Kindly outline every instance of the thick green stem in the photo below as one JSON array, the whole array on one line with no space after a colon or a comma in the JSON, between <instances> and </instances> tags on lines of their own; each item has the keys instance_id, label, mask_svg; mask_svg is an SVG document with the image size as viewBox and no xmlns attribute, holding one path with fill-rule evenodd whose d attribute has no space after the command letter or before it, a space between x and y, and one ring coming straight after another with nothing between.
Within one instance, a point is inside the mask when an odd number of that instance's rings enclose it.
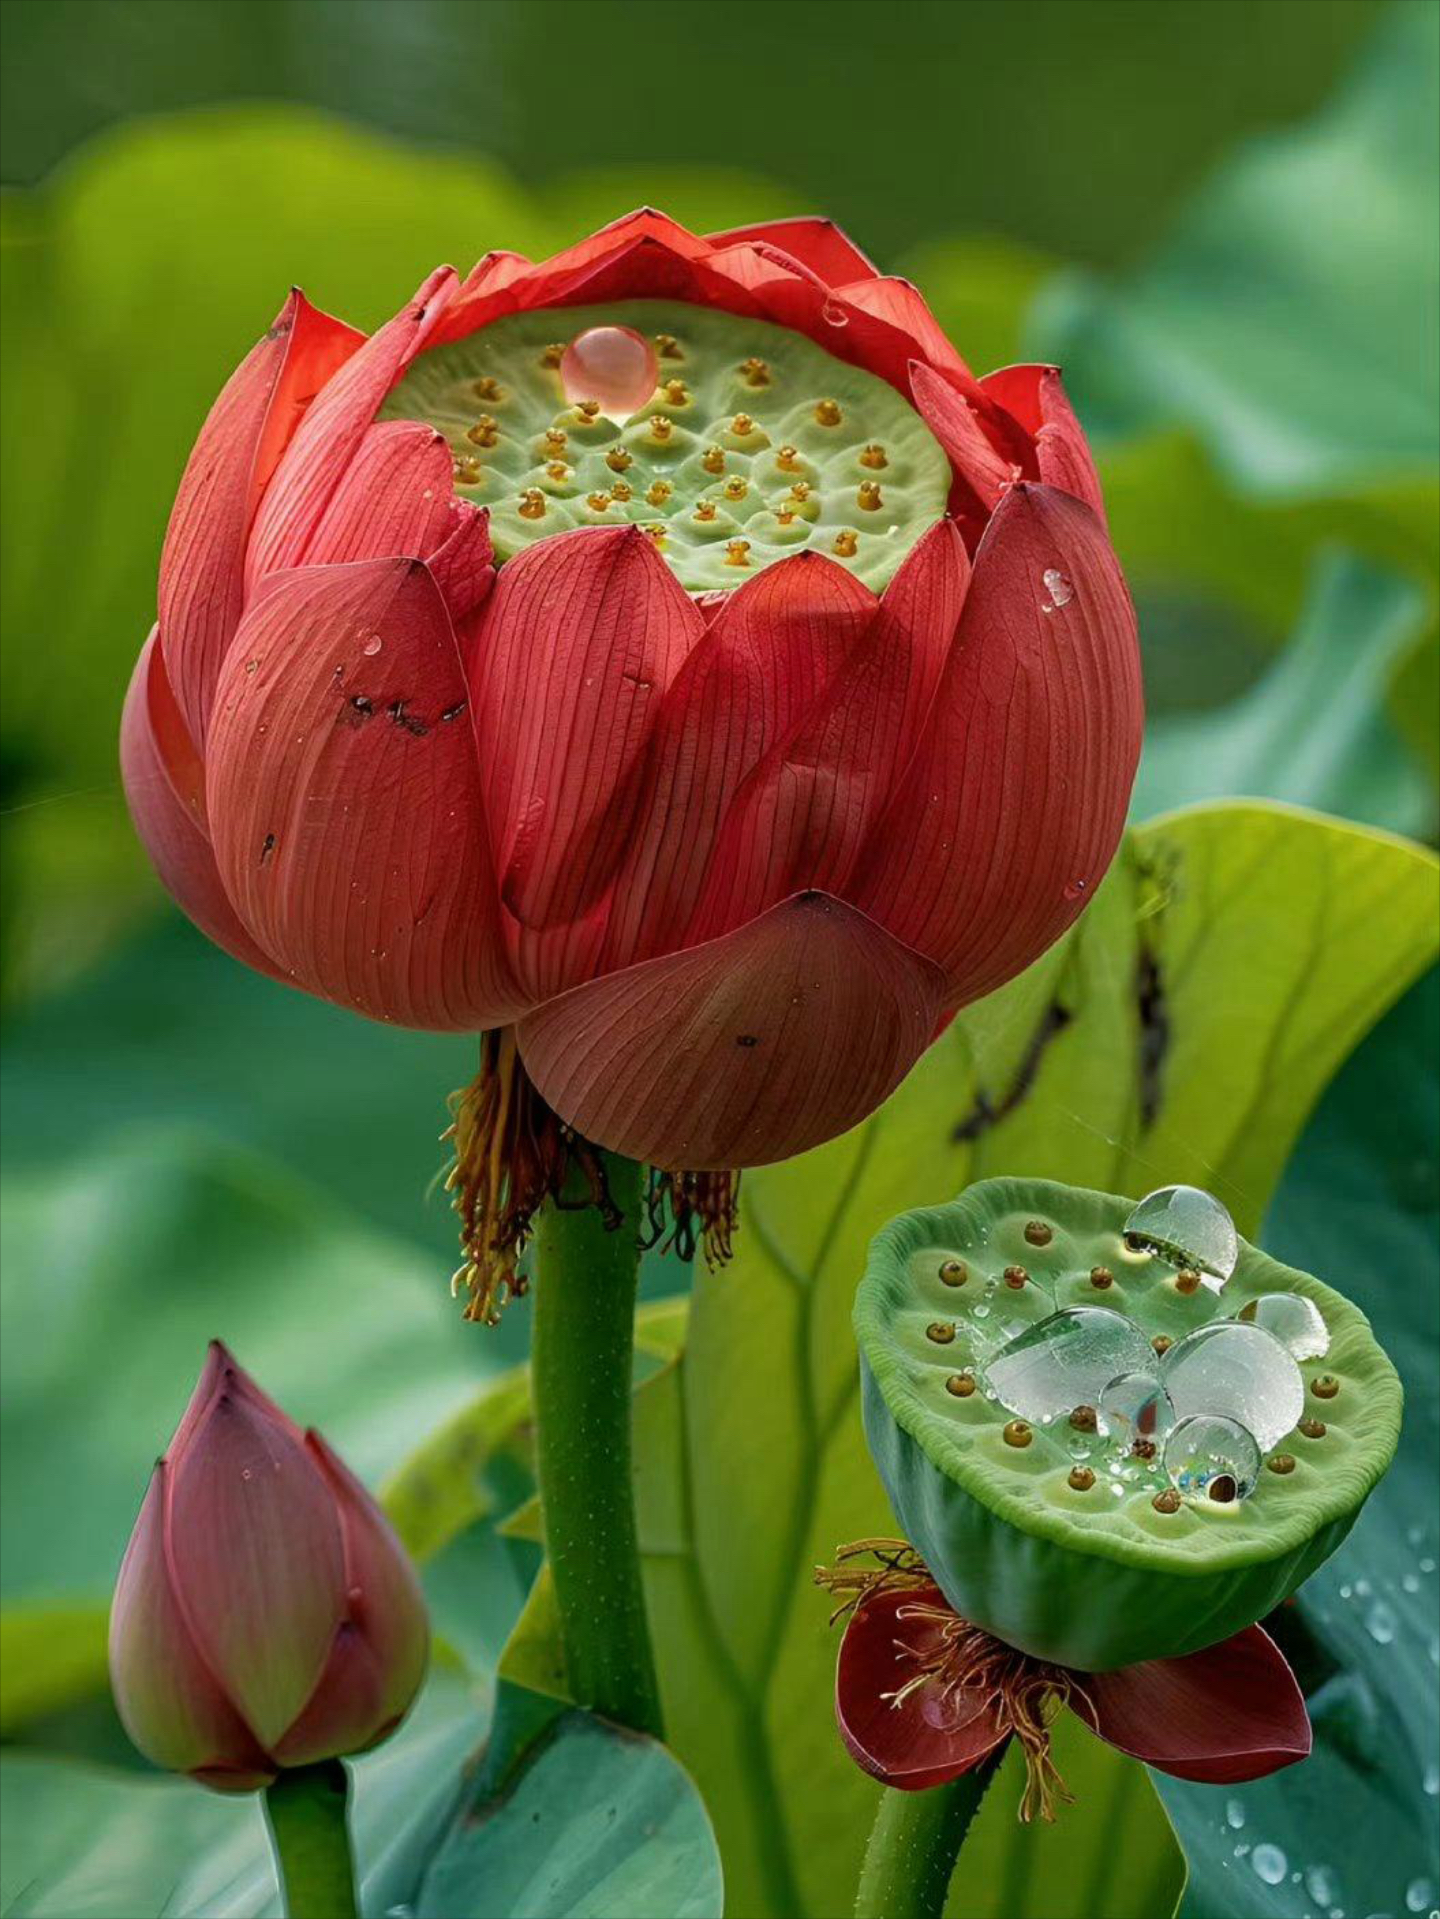
<instances>
[{"instance_id":1,"label":"thick green stem","mask_svg":"<svg viewBox=\"0 0 1440 1919\"><path fill-rule=\"evenodd\" d=\"M282 1772L265 1793L265 1803L288 1919L355 1919L357 1908L347 1820L348 1778L343 1762L331 1760Z\"/></svg>"},{"instance_id":2,"label":"thick green stem","mask_svg":"<svg viewBox=\"0 0 1440 1919\"><path fill-rule=\"evenodd\" d=\"M623 1225L610 1232L593 1206L571 1210L548 1203L537 1222L532 1373L538 1472L546 1545L555 1588L569 1680L576 1702L631 1728L659 1736L662 1729L659 1695L648 1632L636 1534L631 1465L631 1405L634 1315L639 1263L637 1242L643 1171L633 1160L604 1155L611 1199L623 1216ZM567 1189L567 1200L586 1190L581 1186Z\"/></svg>"},{"instance_id":3,"label":"thick green stem","mask_svg":"<svg viewBox=\"0 0 1440 1919\"><path fill-rule=\"evenodd\" d=\"M1003 1754L1003 1747L974 1770L945 1785L916 1793L887 1787L881 1800L861 1873L856 1901L856 1919L941 1919L957 1857L972 1820Z\"/></svg>"}]
</instances>

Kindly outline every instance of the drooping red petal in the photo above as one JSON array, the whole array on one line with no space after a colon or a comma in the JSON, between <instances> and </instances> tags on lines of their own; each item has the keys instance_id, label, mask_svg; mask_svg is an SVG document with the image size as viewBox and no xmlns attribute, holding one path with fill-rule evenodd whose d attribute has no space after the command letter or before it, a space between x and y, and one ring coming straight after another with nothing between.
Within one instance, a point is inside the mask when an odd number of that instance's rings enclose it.
<instances>
[{"instance_id":1,"label":"drooping red petal","mask_svg":"<svg viewBox=\"0 0 1440 1919\"><path fill-rule=\"evenodd\" d=\"M941 444L959 476L966 482L984 511L991 512L1006 488L1022 477L1021 467L999 450L987 432L974 405L943 376L921 361L914 361L909 368L914 405Z\"/></svg>"},{"instance_id":2,"label":"drooping red petal","mask_svg":"<svg viewBox=\"0 0 1440 1919\"><path fill-rule=\"evenodd\" d=\"M1059 368L1051 365L1025 365L1003 369L985 376L979 385L1024 427L1035 441L1039 479L1086 502L1106 525L1102 491L1089 446L1064 389Z\"/></svg>"},{"instance_id":3,"label":"drooping red petal","mask_svg":"<svg viewBox=\"0 0 1440 1919\"><path fill-rule=\"evenodd\" d=\"M466 688L451 622L430 573L418 560L374 559L342 566L303 568L269 581L248 610L220 683L206 789L218 866L228 894L248 927L299 985L374 1018L434 1030L476 1030L508 1021L523 1004L505 958Z\"/></svg>"},{"instance_id":4,"label":"drooping red petal","mask_svg":"<svg viewBox=\"0 0 1440 1919\"><path fill-rule=\"evenodd\" d=\"M635 827L616 881L606 951L607 964L620 967L708 935L695 929L696 912L716 838L742 784L772 748L818 701L861 639L875 614L876 598L845 569L818 553L806 552L770 566L727 598L687 657L664 702L647 759Z\"/></svg>"},{"instance_id":5,"label":"drooping red petal","mask_svg":"<svg viewBox=\"0 0 1440 1919\"><path fill-rule=\"evenodd\" d=\"M312 540L333 495L373 421L380 404L412 358L428 340L457 283L453 270L447 267L432 272L408 304L360 347L325 387L306 414L277 467L257 514L246 557L245 574L247 595L267 574L300 565L310 558Z\"/></svg>"},{"instance_id":6,"label":"drooping red petal","mask_svg":"<svg viewBox=\"0 0 1440 1919\"><path fill-rule=\"evenodd\" d=\"M137 662L126 697L121 723L120 762L126 797L134 826L163 884L183 911L209 938L240 961L277 978L284 976L241 922L223 887L209 838L204 796L204 770L168 681L156 627L149 635Z\"/></svg>"},{"instance_id":7,"label":"drooping red petal","mask_svg":"<svg viewBox=\"0 0 1440 1919\"><path fill-rule=\"evenodd\" d=\"M158 602L166 665L178 706L192 739L203 748L209 725L211 699L220 664L241 615L245 550L256 506L280 456L314 396L362 343L365 336L314 308L295 289L272 326L231 377L211 411L189 458L169 521L160 566Z\"/></svg>"},{"instance_id":8,"label":"drooping red petal","mask_svg":"<svg viewBox=\"0 0 1440 1919\"><path fill-rule=\"evenodd\" d=\"M164 1540L163 1518L168 1468L163 1460L155 1469L120 1570L109 1620L109 1661L112 1689L119 1714L134 1744L159 1767L199 1775L219 1790L249 1791L269 1784L277 1769L219 1685L194 1644L172 1590Z\"/></svg>"},{"instance_id":9,"label":"drooping red petal","mask_svg":"<svg viewBox=\"0 0 1440 1919\"><path fill-rule=\"evenodd\" d=\"M327 564L396 556L431 560L453 542L476 543L485 556L483 565L466 567L449 578L455 596L445 595L453 622L465 618L488 590L489 541L488 516L453 492L451 455L445 437L420 421L396 420L371 425L363 435L307 546L306 564Z\"/></svg>"},{"instance_id":10,"label":"drooping red petal","mask_svg":"<svg viewBox=\"0 0 1440 1919\"><path fill-rule=\"evenodd\" d=\"M341 1523L345 1554L347 1605L325 1669L306 1708L276 1747L276 1756L286 1765L301 1765L329 1755L360 1752L394 1728L412 1703L424 1675L428 1648L428 1620L418 1581L401 1544L373 1499L316 1432L306 1434L306 1446L330 1488Z\"/></svg>"},{"instance_id":11,"label":"drooping red petal","mask_svg":"<svg viewBox=\"0 0 1440 1919\"><path fill-rule=\"evenodd\" d=\"M879 271L834 221L810 216L798 216L729 229L706 236L712 246L722 250L745 242L767 244L792 257L831 286L877 277Z\"/></svg>"},{"instance_id":12,"label":"drooping red petal","mask_svg":"<svg viewBox=\"0 0 1440 1919\"><path fill-rule=\"evenodd\" d=\"M862 641L853 648L824 691L744 781L725 819L695 922L707 938L743 922L794 893L812 887L842 895L856 858L916 743L957 628L971 570L964 545L954 524L944 520L919 542L888 587Z\"/></svg>"},{"instance_id":13,"label":"drooping red petal","mask_svg":"<svg viewBox=\"0 0 1440 1919\"><path fill-rule=\"evenodd\" d=\"M1232 1784L1259 1778L1305 1758L1311 1750L1312 1732L1301 1689L1278 1647L1262 1628L1254 1625L1222 1643L1187 1656L1144 1663L1083 1677L1081 1683L1094 1711L1086 1716L1099 1736L1118 1749L1176 1777L1207 1783Z\"/></svg>"},{"instance_id":14,"label":"drooping red petal","mask_svg":"<svg viewBox=\"0 0 1440 1919\"><path fill-rule=\"evenodd\" d=\"M790 900L724 937L598 978L545 1003L519 1021L519 1047L532 1080L560 1117L602 1146L669 1168L718 1169L760 1164L796 1154L855 1125L890 1093L928 1042L943 996L943 976L843 902L813 892Z\"/></svg>"},{"instance_id":15,"label":"drooping red petal","mask_svg":"<svg viewBox=\"0 0 1440 1919\"><path fill-rule=\"evenodd\" d=\"M345 1602L343 1539L327 1484L295 1436L293 1424L249 1381L237 1376L222 1382L168 1472L163 1533L171 1586L190 1636L211 1673L262 1745L271 1750L306 1704L323 1669Z\"/></svg>"},{"instance_id":16,"label":"drooping red petal","mask_svg":"<svg viewBox=\"0 0 1440 1919\"><path fill-rule=\"evenodd\" d=\"M506 906L525 927L538 928L579 918L602 888L629 835L630 783L667 689L701 631L701 618L641 527L563 533L527 549L504 566L470 652L469 677L495 865ZM537 991L554 991L561 980L537 980Z\"/></svg>"},{"instance_id":17,"label":"drooping red petal","mask_svg":"<svg viewBox=\"0 0 1440 1919\"><path fill-rule=\"evenodd\" d=\"M1011 489L997 508L981 546L957 636L920 748L865 851L847 895L900 940L941 966L949 979L949 1005L965 1004L1014 976L1049 946L1082 910L1110 862L1122 830L1139 751L1142 707L1134 614L1115 556L1093 512L1061 491L1023 483Z\"/></svg>"},{"instance_id":18,"label":"drooping red petal","mask_svg":"<svg viewBox=\"0 0 1440 1919\"><path fill-rule=\"evenodd\" d=\"M902 1790L927 1790L973 1770L1006 1739L993 1713L962 1693L947 1700L937 1681L917 1690L897 1706L890 1697L915 1675L916 1663L902 1648L923 1656L938 1638L935 1624L905 1616L917 1605L943 1607L946 1603L936 1587L878 1593L854 1611L844 1632L837 1663L835 1704L838 1727L851 1757L870 1775Z\"/></svg>"}]
</instances>

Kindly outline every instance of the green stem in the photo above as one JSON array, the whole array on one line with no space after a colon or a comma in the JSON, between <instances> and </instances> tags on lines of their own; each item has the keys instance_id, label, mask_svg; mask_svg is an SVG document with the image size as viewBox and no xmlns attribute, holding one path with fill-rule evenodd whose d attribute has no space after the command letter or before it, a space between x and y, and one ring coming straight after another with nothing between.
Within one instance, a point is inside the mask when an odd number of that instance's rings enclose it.
<instances>
[{"instance_id":1,"label":"green stem","mask_svg":"<svg viewBox=\"0 0 1440 1919\"><path fill-rule=\"evenodd\" d=\"M609 1232L595 1208L547 1205L537 1220L532 1375L538 1471L546 1547L554 1583L569 1680L576 1702L633 1729L660 1736L663 1724L648 1631L637 1541L631 1467L631 1414L634 1313L639 1265L637 1239L643 1170L636 1162L606 1153L604 1161L611 1197L625 1222ZM567 1199L586 1190L579 1185L567 1189Z\"/></svg>"},{"instance_id":2,"label":"green stem","mask_svg":"<svg viewBox=\"0 0 1440 1919\"><path fill-rule=\"evenodd\" d=\"M884 1790L862 1868L856 1903L856 1919L941 1919L957 1857L970 1825L1003 1754L1003 1746L972 1771L947 1784L924 1791Z\"/></svg>"},{"instance_id":3,"label":"green stem","mask_svg":"<svg viewBox=\"0 0 1440 1919\"><path fill-rule=\"evenodd\" d=\"M342 1762L334 1759L281 1772L265 1794L265 1805L288 1919L355 1919L357 1908L347 1820L348 1776Z\"/></svg>"}]
</instances>

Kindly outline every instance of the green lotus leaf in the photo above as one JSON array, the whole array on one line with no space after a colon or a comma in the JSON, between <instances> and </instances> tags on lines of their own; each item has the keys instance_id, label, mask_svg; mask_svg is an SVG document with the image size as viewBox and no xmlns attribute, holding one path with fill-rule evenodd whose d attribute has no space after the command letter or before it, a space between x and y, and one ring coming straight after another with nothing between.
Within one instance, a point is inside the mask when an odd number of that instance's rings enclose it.
<instances>
[{"instance_id":1,"label":"green lotus leaf","mask_svg":"<svg viewBox=\"0 0 1440 1919\"><path fill-rule=\"evenodd\" d=\"M1252 1624L1290 1595L1339 1546L1396 1449L1403 1401L1399 1380L1361 1312L1333 1289L1242 1241L1235 1272L1220 1290L1126 1240L1129 1199L1039 1180L993 1179L974 1184L952 1204L899 1215L876 1236L855 1304L867 1439L899 1522L957 1611L1032 1655L1086 1671L1195 1652ZM1298 1294L1316 1305L1330 1337L1324 1356L1297 1360L1305 1401L1295 1429L1276 1444L1248 1499L1174 1498L1159 1458L1126 1460L1123 1478L1077 1464L1076 1451L1099 1460L1105 1443L1062 1414L1049 1423L1020 1421L985 1390L985 1367L996 1351L995 1316L1012 1335L1055 1311L1101 1307L1124 1315L1154 1349L1162 1380L1167 1344L1272 1292Z\"/></svg>"}]
</instances>

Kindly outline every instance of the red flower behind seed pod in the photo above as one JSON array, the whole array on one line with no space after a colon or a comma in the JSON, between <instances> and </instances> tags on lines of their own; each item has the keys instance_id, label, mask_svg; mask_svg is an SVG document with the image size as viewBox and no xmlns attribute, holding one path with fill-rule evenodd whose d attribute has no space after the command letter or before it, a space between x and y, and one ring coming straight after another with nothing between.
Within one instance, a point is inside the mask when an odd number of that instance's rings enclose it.
<instances>
[{"instance_id":1,"label":"red flower behind seed pod","mask_svg":"<svg viewBox=\"0 0 1440 1919\"><path fill-rule=\"evenodd\" d=\"M860 1599L846 1626L837 1664L836 1715L842 1738L857 1764L887 1785L921 1791L970 1772L1013 1735L1031 1756L1034 1787L1025 1809L1047 1808L1054 1776L1048 1765L1048 1716L1061 1702L1112 1747L1176 1777L1213 1784L1234 1784L1264 1776L1308 1756L1312 1732L1299 1684L1272 1639L1257 1625L1201 1652L1098 1673L1076 1673L1035 1661L959 1620L935 1586L916 1584L873 1591Z\"/></svg>"},{"instance_id":2,"label":"red flower behind seed pod","mask_svg":"<svg viewBox=\"0 0 1440 1919\"><path fill-rule=\"evenodd\" d=\"M158 624L141 653L125 710L121 756L133 818L163 880L197 925L244 962L370 1017L433 1030L515 1027L520 1060L562 1121L594 1142L665 1167L731 1168L789 1156L853 1125L888 1095L950 1012L1016 975L1076 918L1116 850L1138 755L1141 703L1133 611L1108 537L1093 464L1054 367L1015 367L976 380L909 283L881 275L829 222L798 219L701 237L647 210L542 263L492 253L462 282L443 268L369 340L293 295L217 401L182 479L161 562ZM950 501L879 597L836 560L810 547L774 561L724 597L687 593L639 524L555 534L494 568L486 513L455 492L450 448L431 425L375 415L422 349L464 340L516 312L638 299L685 303L784 326L890 385L919 413L950 462Z\"/></svg>"},{"instance_id":3,"label":"red flower behind seed pod","mask_svg":"<svg viewBox=\"0 0 1440 1919\"><path fill-rule=\"evenodd\" d=\"M374 1501L317 1433L301 1431L216 1342L171 1445L157 1465L119 1573L110 1622L110 1668L117 1708L134 1743L155 1763L225 1792L266 1786L282 1769L364 1751L389 1735L414 1701L427 1660L428 1625L418 1583L403 1549Z\"/></svg>"}]
</instances>

